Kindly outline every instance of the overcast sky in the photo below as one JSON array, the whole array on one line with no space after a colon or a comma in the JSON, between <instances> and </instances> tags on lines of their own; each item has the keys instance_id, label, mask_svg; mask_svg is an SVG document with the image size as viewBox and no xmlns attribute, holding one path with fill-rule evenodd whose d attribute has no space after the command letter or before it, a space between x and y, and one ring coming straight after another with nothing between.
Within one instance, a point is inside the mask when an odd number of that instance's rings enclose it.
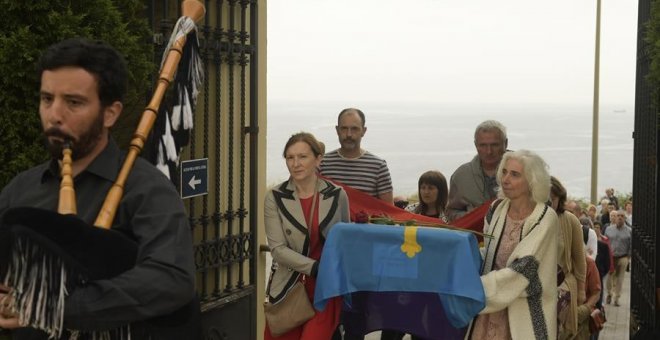
<instances>
[{"instance_id":1,"label":"overcast sky","mask_svg":"<svg viewBox=\"0 0 660 340\"><path fill-rule=\"evenodd\" d=\"M269 0L268 5L268 99L279 101L305 100L378 101L386 100L455 103L536 103L591 104L593 93L596 0L498 0ZM604 0L602 7L601 36L601 104L629 106L634 103L637 20L637 0Z\"/></svg>"}]
</instances>

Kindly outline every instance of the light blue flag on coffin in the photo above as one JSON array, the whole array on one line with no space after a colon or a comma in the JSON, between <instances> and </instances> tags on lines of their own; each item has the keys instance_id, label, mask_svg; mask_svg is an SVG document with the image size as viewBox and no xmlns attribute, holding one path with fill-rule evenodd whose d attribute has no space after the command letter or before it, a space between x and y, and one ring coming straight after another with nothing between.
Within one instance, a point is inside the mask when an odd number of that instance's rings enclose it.
<instances>
[{"instance_id":1,"label":"light blue flag on coffin","mask_svg":"<svg viewBox=\"0 0 660 340\"><path fill-rule=\"evenodd\" d=\"M314 299L315 309L323 310L329 299L336 296L343 296L345 303L350 304L350 293L361 291L384 292L429 292L438 294L446 315L453 327L460 328L467 325L485 305L485 297L480 278L481 259L476 239L472 233L429 227L410 227L370 224L339 223L333 226L325 243L320 263Z\"/></svg>"}]
</instances>

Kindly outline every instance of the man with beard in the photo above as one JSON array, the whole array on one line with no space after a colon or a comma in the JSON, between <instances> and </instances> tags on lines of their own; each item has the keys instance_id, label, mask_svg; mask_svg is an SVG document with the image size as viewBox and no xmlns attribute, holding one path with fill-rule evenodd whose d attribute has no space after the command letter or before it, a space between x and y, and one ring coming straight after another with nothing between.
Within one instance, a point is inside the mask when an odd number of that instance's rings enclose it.
<instances>
[{"instance_id":1,"label":"man with beard","mask_svg":"<svg viewBox=\"0 0 660 340\"><path fill-rule=\"evenodd\" d=\"M0 217L12 207L30 207L56 211L58 204L63 143L70 143L73 161L72 165L77 201L78 217L92 227L106 194L118 175L125 156L111 137L109 131L121 113L126 89L127 70L124 60L116 50L102 43L79 39L69 39L53 45L46 50L37 67L41 78L39 112L48 149L53 159L17 175L0 193ZM137 159L124 187L124 193L112 226L137 241L138 253L135 266L114 278L87 282L71 291L66 298L63 314L64 329L99 332L129 328L133 339L168 339L197 338L194 316L186 326L179 327L156 322L154 318L167 316L195 305L193 251L188 219L178 193L169 180L156 168L142 159ZM44 331L26 327L7 306L12 304L11 287L0 286L0 328L13 329L13 339L48 339ZM61 338L70 336L66 330Z\"/></svg>"},{"instance_id":2,"label":"man with beard","mask_svg":"<svg viewBox=\"0 0 660 340\"><path fill-rule=\"evenodd\" d=\"M386 161L361 148L361 141L367 130L364 113L360 110L355 108L346 108L339 113L336 129L341 147L335 150L325 154L320 165L320 172L324 176L364 192L374 197L393 204L393 188L390 173Z\"/></svg>"},{"instance_id":3,"label":"man with beard","mask_svg":"<svg viewBox=\"0 0 660 340\"><path fill-rule=\"evenodd\" d=\"M497 168L507 148L508 141L505 127L500 122L493 120L488 120L479 124L475 130L474 137L474 144L478 153L471 161L460 166L451 176L447 209L449 219L453 220L459 218L469 211L480 206L496 197L496 174Z\"/></svg>"},{"instance_id":4,"label":"man with beard","mask_svg":"<svg viewBox=\"0 0 660 340\"><path fill-rule=\"evenodd\" d=\"M361 141L367 130L364 113L360 110L355 108L346 108L339 113L336 130L341 147L325 154L319 167L320 173L324 176L361 191L394 205L391 177L386 161L361 148ZM345 312L342 313L342 322L349 322L354 319L358 320L363 317L359 312ZM382 339L389 339L394 335L394 339L401 338L403 333L385 330ZM343 339L361 339L362 337L347 332L343 335ZM332 339L342 339L339 326ZM358 296L353 296L354 301L362 298Z\"/></svg>"}]
</instances>

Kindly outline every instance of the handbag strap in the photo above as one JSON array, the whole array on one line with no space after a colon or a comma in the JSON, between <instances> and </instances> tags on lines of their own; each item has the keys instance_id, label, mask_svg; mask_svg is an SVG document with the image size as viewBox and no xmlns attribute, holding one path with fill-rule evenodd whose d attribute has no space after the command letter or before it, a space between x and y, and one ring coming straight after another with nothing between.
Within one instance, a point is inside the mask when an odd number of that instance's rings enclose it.
<instances>
[{"instance_id":1,"label":"handbag strap","mask_svg":"<svg viewBox=\"0 0 660 340\"><path fill-rule=\"evenodd\" d=\"M270 290L273 277L274 271L274 270L271 264L271 272L269 276L269 279L266 290L266 295L265 300L268 301L269 301Z\"/></svg>"},{"instance_id":2,"label":"handbag strap","mask_svg":"<svg viewBox=\"0 0 660 340\"><path fill-rule=\"evenodd\" d=\"M318 193L318 179L316 184L312 200L312 204L311 209L308 215L308 219L305 221L309 230L313 223L314 209L315 211L317 201Z\"/></svg>"}]
</instances>

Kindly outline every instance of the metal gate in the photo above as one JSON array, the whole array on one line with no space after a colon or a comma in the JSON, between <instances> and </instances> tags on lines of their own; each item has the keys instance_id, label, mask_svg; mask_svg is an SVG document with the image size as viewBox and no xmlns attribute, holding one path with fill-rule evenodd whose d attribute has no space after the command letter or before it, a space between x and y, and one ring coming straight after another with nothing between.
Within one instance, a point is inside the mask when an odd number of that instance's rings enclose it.
<instances>
[{"instance_id":1,"label":"metal gate","mask_svg":"<svg viewBox=\"0 0 660 340\"><path fill-rule=\"evenodd\" d=\"M634 195L633 214L633 250L631 266L631 338L648 339L653 337L652 332L658 332L660 327L658 311L658 290L660 286L660 263L657 250L658 241L657 224L660 219L658 213L658 151L658 110L653 104L653 97L658 95L658 88L652 88L647 79L650 67L650 60L648 52L648 44L644 40L646 25L651 13L651 0L640 0L639 4L635 111L634 140L634 158L633 191Z\"/></svg>"},{"instance_id":2,"label":"metal gate","mask_svg":"<svg viewBox=\"0 0 660 340\"><path fill-rule=\"evenodd\" d=\"M257 263L256 235L257 229L258 167L258 75L257 64L258 0L217 0L203 2L206 8L205 18L198 24L200 49L204 64L205 81L197 101L194 136L186 150L181 155L182 160L208 158L208 195L185 199L194 238L197 291L202 303L203 336L207 339L256 339ZM154 32L155 60L159 61L175 22L180 16L180 0L150 0L148 6L150 23Z\"/></svg>"}]
</instances>

